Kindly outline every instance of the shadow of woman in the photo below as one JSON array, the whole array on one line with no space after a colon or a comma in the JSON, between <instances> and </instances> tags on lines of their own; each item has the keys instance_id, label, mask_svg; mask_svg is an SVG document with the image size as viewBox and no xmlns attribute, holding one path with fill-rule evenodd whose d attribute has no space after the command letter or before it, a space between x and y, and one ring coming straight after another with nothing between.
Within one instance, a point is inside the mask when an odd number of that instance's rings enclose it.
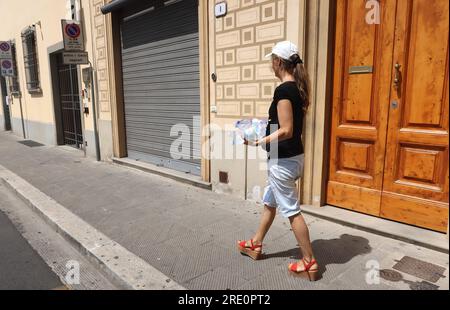
<instances>
[{"instance_id":1,"label":"shadow of woman","mask_svg":"<svg viewBox=\"0 0 450 310\"><path fill-rule=\"evenodd\" d=\"M369 240L360 236L356 236L347 234L342 234L339 238L329 239L320 239L312 241L312 246L316 260L319 264L319 271L322 276L325 273L329 264L343 264L347 263L357 256L367 254L371 252L372 248L369 243ZM289 257L290 259L297 260L301 259L298 247L292 249L275 253L265 254L264 259L279 257Z\"/></svg>"}]
</instances>

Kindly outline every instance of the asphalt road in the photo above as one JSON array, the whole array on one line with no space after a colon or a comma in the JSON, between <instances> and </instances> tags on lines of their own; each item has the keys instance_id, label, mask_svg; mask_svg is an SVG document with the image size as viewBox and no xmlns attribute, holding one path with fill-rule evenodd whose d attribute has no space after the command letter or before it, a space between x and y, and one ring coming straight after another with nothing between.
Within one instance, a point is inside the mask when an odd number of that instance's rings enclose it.
<instances>
[{"instance_id":1,"label":"asphalt road","mask_svg":"<svg viewBox=\"0 0 450 310\"><path fill-rule=\"evenodd\" d=\"M39 255L27 242L5 214L0 210L0 290L40 290L63 289L65 288L59 279L52 271Z\"/></svg>"}]
</instances>

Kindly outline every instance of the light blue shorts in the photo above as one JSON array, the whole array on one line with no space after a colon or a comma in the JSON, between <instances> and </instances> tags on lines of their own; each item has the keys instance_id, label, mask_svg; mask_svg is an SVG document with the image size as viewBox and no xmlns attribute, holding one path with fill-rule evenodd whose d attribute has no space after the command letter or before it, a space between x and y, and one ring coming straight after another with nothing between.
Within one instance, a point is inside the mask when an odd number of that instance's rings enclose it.
<instances>
[{"instance_id":1,"label":"light blue shorts","mask_svg":"<svg viewBox=\"0 0 450 310\"><path fill-rule=\"evenodd\" d=\"M287 218L294 216L301 212L300 207L298 192L296 184L296 180L300 178L303 174L304 158L304 154L302 154L297 156L289 158L271 159L268 160L268 183L263 196L263 202L266 206L271 207L278 208L279 213L284 217Z\"/></svg>"}]
</instances>

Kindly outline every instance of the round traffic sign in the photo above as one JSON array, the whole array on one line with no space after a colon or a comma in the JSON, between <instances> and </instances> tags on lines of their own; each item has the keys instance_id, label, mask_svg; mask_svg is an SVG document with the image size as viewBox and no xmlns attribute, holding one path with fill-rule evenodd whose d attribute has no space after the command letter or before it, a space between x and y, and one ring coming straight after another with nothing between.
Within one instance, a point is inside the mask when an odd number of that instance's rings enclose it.
<instances>
[{"instance_id":1,"label":"round traffic sign","mask_svg":"<svg viewBox=\"0 0 450 310\"><path fill-rule=\"evenodd\" d=\"M12 66L12 62L9 60L3 60L1 64L2 68L6 69L10 69Z\"/></svg>"},{"instance_id":2,"label":"round traffic sign","mask_svg":"<svg viewBox=\"0 0 450 310\"><path fill-rule=\"evenodd\" d=\"M67 24L65 28L65 32L69 37L73 38L77 38L80 36L81 30L79 25L77 24Z\"/></svg>"},{"instance_id":3,"label":"round traffic sign","mask_svg":"<svg viewBox=\"0 0 450 310\"><path fill-rule=\"evenodd\" d=\"M6 52L8 52L10 50L10 46L9 43L5 42L2 42L0 45L0 50Z\"/></svg>"}]
</instances>

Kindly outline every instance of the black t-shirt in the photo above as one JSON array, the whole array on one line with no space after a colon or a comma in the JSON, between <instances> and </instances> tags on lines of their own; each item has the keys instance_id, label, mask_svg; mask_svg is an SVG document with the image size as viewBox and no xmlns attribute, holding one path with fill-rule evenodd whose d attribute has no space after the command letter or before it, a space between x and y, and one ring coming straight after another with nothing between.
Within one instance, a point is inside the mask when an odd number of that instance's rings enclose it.
<instances>
[{"instance_id":1,"label":"black t-shirt","mask_svg":"<svg viewBox=\"0 0 450 310\"><path fill-rule=\"evenodd\" d=\"M280 100L286 99L291 102L293 110L293 137L289 139L281 141L277 141L278 147L278 153L274 150L270 151L270 145L266 145L266 149L269 153L269 158L287 158L296 156L304 153L303 144L301 139L303 124L304 113L303 108L304 103L300 96L299 91L295 82L289 81L290 82L285 82L276 88L273 101L269 109L269 119L266 131L266 137L280 128L278 117L277 105Z\"/></svg>"}]
</instances>

